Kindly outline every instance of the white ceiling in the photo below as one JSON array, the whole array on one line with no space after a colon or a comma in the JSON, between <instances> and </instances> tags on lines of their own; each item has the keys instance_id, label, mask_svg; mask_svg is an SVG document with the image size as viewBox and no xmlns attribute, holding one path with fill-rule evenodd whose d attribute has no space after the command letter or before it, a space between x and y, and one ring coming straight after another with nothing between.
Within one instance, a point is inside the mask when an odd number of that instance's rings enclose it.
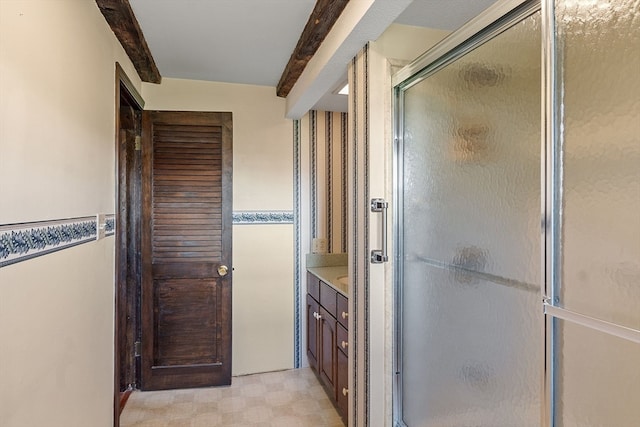
<instances>
[{"instance_id":1,"label":"white ceiling","mask_svg":"<svg viewBox=\"0 0 640 427\"><path fill-rule=\"evenodd\" d=\"M272 86L276 86L312 10L316 0L129 0L161 74L165 77ZM403 24L439 29L454 30L492 4L496 0L414 0L395 22ZM325 98L330 104L318 104L314 107L346 112L346 96L331 95L332 87ZM335 82L346 79L345 68L335 76Z\"/></svg>"},{"instance_id":2,"label":"white ceiling","mask_svg":"<svg viewBox=\"0 0 640 427\"><path fill-rule=\"evenodd\" d=\"M276 86L302 31L315 4L315 0L130 0L131 6L138 20L161 75L166 77L272 86Z\"/></svg>"},{"instance_id":3,"label":"white ceiling","mask_svg":"<svg viewBox=\"0 0 640 427\"><path fill-rule=\"evenodd\" d=\"M497 0L414 0L409 6L395 21L396 23L452 31L459 28L470 19L478 15Z\"/></svg>"}]
</instances>

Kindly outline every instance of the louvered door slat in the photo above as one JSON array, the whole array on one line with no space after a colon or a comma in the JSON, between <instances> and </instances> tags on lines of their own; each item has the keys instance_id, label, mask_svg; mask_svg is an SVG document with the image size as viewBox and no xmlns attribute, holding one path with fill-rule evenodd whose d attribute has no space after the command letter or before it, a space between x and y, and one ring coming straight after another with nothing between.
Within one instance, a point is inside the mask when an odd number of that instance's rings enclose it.
<instances>
[{"instance_id":1,"label":"louvered door slat","mask_svg":"<svg viewBox=\"0 0 640 427\"><path fill-rule=\"evenodd\" d=\"M164 203L154 203L152 209L154 231L163 226L164 236L180 237L186 226L201 226L210 229L218 229L222 218L222 206L218 203L211 203L207 195L189 194L188 199L178 190L168 197L163 191L169 188L183 188L192 192L194 188L208 189L210 194L219 195L221 175L222 153L221 131L219 126L196 126L192 129L188 126L172 126L167 124L153 127L153 194L160 193ZM168 247L153 239L153 261L158 262L183 258L190 260L201 257L201 254L212 257L211 261L219 261L221 253L221 244L214 244L209 240L195 240L188 246L175 245ZM194 169L190 167L189 161L200 161L211 160L210 168ZM185 148L180 148L180 140L197 140L198 144L190 144ZM162 163L164 159L173 161L171 170L164 168ZM181 207L176 210L172 204L176 204Z\"/></svg>"}]
</instances>

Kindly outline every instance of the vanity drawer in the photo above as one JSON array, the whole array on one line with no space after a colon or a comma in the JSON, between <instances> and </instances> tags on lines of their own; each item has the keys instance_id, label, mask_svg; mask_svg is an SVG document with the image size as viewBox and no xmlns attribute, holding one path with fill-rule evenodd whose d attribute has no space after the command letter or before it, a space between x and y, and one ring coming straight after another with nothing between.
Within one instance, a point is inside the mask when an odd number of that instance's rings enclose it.
<instances>
[{"instance_id":1,"label":"vanity drawer","mask_svg":"<svg viewBox=\"0 0 640 427\"><path fill-rule=\"evenodd\" d=\"M320 293L319 289L320 285L320 280L314 275L310 273L307 273L307 293L312 296L315 300L319 302L320 300Z\"/></svg>"},{"instance_id":2,"label":"vanity drawer","mask_svg":"<svg viewBox=\"0 0 640 427\"><path fill-rule=\"evenodd\" d=\"M334 317L336 316L336 299L337 291L332 287L324 282L320 281L320 303L325 309L328 312Z\"/></svg>"},{"instance_id":3,"label":"vanity drawer","mask_svg":"<svg viewBox=\"0 0 640 427\"><path fill-rule=\"evenodd\" d=\"M348 314L349 310L348 305L348 300L343 294L337 293L337 303L336 318L341 325L348 329Z\"/></svg>"},{"instance_id":4,"label":"vanity drawer","mask_svg":"<svg viewBox=\"0 0 640 427\"><path fill-rule=\"evenodd\" d=\"M340 351L344 352L345 355L348 355L348 347L349 343L348 338L348 332L346 328L339 324L337 327L337 341L336 339L337 346Z\"/></svg>"}]
</instances>

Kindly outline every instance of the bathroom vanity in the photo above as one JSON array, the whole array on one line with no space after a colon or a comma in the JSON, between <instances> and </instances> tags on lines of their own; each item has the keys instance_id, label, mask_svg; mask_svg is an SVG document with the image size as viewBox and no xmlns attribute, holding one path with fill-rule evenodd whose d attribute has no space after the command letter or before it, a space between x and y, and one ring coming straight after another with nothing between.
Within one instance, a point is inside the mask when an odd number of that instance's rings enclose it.
<instances>
[{"instance_id":1,"label":"bathroom vanity","mask_svg":"<svg viewBox=\"0 0 640 427\"><path fill-rule=\"evenodd\" d=\"M347 266L333 266L331 267L316 267L308 268L307 279L307 353L309 364L319 378L329 397L346 423L348 416L348 314L348 297Z\"/></svg>"}]
</instances>

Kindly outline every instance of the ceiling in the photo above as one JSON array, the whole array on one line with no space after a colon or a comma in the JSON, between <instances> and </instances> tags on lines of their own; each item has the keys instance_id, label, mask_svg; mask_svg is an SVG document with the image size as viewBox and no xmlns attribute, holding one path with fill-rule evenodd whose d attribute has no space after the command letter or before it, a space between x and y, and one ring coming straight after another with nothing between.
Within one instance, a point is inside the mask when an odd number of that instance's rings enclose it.
<instances>
[{"instance_id":1,"label":"ceiling","mask_svg":"<svg viewBox=\"0 0 640 427\"><path fill-rule=\"evenodd\" d=\"M315 0L129 0L161 75L168 78L178 78L258 85L276 86L302 31L315 4ZM396 19L396 23L439 29L454 30L492 4L495 0L415 0ZM346 110L346 96L331 95L332 88L327 92L330 108L322 108L322 101L314 108ZM347 79L338 74L334 77L336 82Z\"/></svg>"},{"instance_id":2,"label":"ceiling","mask_svg":"<svg viewBox=\"0 0 640 427\"><path fill-rule=\"evenodd\" d=\"M478 15L497 0L414 0L395 21L396 23L452 31L459 28L470 19Z\"/></svg>"}]
</instances>

